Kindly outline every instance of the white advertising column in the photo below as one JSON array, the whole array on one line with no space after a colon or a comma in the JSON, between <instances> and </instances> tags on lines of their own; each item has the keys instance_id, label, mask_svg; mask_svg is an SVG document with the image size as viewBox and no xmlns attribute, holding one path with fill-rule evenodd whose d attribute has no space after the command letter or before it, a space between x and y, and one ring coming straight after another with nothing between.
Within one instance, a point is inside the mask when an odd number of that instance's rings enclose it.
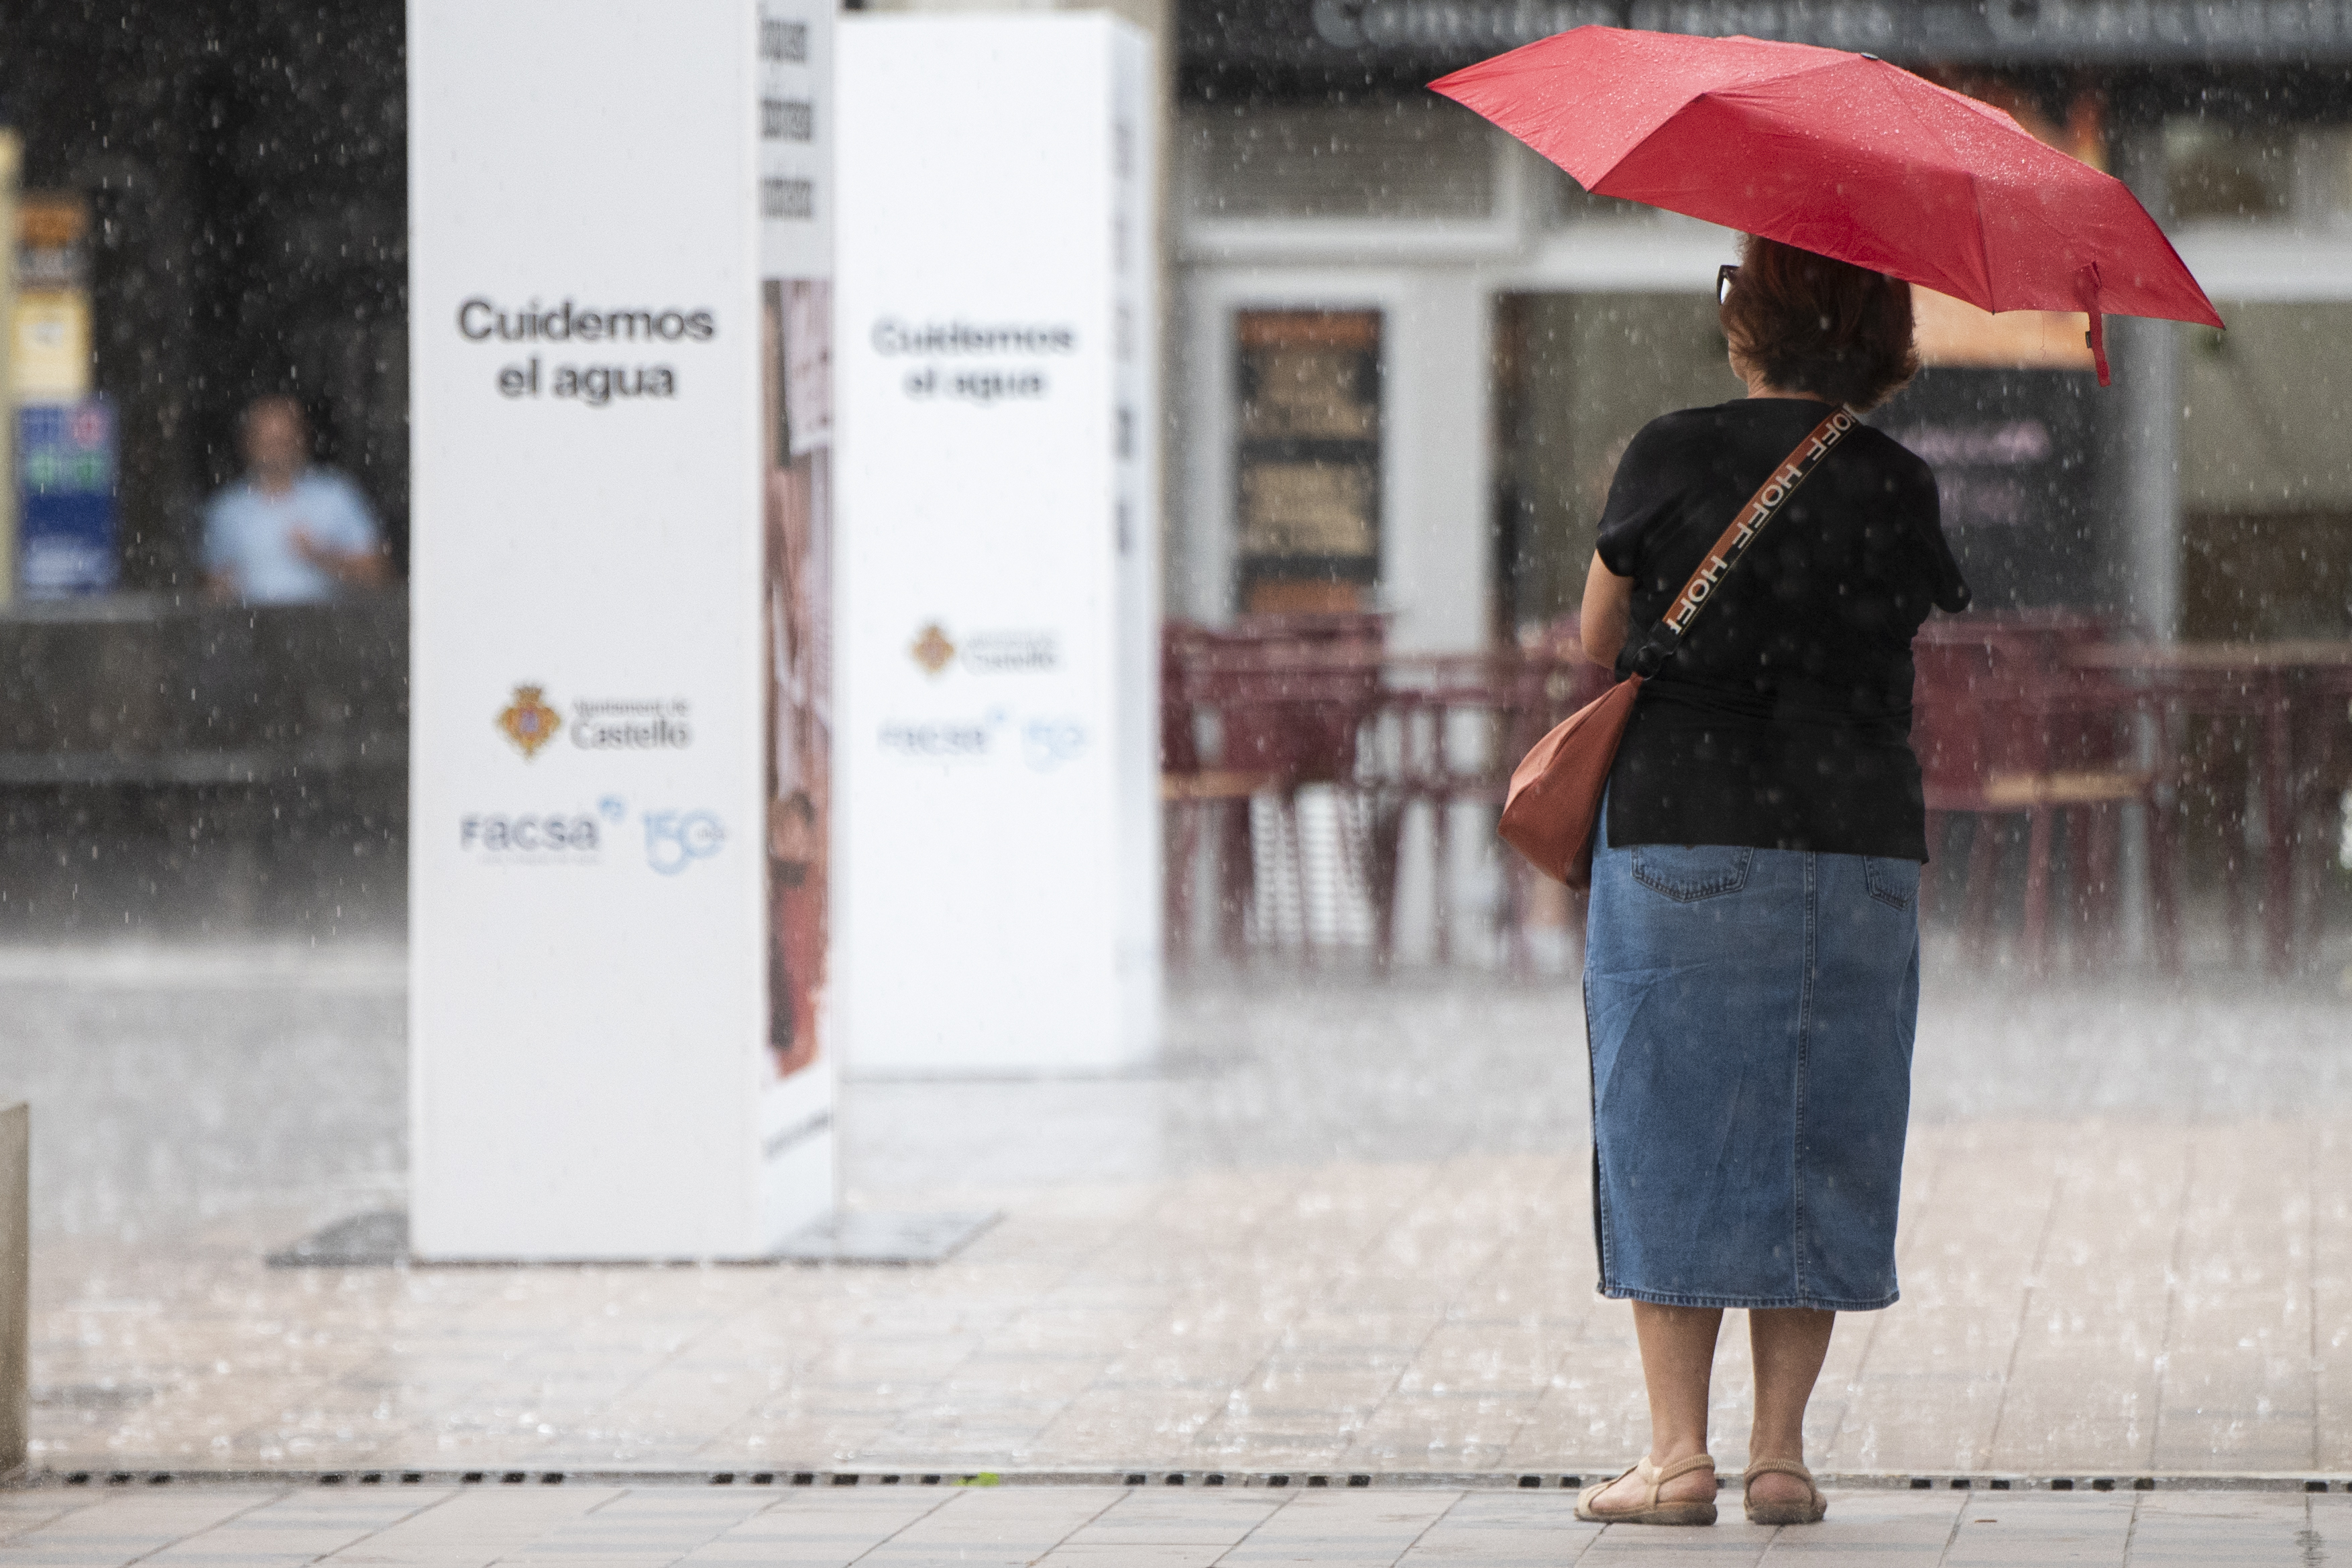
<instances>
[{"instance_id":1,"label":"white advertising column","mask_svg":"<svg viewBox=\"0 0 2352 1568\"><path fill-rule=\"evenodd\" d=\"M831 1065L824 1041L830 731L828 5L690 0L654 7L607 0L411 0L408 12L414 489L412 730L412 1247L427 1259L756 1258L832 1208Z\"/></svg>"},{"instance_id":2,"label":"white advertising column","mask_svg":"<svg viewBox=\"0 0 2352 1568\"><path fill-rule=\"evenodd\" d=\"M947 1072L1105 1071L1154 1053L1159 998L1157 736L1156 237L1150 215L1155 149L1147 37L1102 15L850 17L839 35L841 684L837 1005L843 1055L860 1071Z\"/></svg>"}]
</instances>

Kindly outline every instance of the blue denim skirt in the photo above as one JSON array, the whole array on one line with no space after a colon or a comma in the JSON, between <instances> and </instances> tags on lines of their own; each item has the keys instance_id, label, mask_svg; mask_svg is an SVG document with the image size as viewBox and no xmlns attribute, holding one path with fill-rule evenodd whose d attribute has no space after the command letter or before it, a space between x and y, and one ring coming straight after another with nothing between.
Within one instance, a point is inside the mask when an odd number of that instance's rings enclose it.
<instances>
[{"instance_id":1,"label":"blue denim skirt","mask_svg":"<svg viewBox=\"0 0 2352 1568\"><path fill-rule=\"evenodd\" d=\"M1698 1307L1877 1310L1897 1300L1895 1242L1918 993L1917 863L1861 856L1725 847L1608 846L1604 820L1593 869L1584 987L1592 1082L1595 1226L1603 1296Z\"/></svg>"}]
</instances>

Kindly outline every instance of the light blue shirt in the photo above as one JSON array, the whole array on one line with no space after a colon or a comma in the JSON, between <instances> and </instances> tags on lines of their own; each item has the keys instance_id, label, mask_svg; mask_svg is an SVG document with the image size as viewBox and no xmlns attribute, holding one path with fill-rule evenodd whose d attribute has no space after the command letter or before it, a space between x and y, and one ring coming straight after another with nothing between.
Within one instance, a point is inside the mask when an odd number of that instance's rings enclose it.
<instances>
[{"instance_id":1,"label":"light blue shirt","mask_svg":"<svg viewBox=\"0 0 2352 1568\"><path fill-rule=\"evenodd\" d=\"M381 534L362 496L349 479L334 470L312 468L301 471L285 494L267 495L247 480L239 480L218 492L206 507L203 558L205 570L229 578L242 601L251 604L320 603L334 598L338 587L332 576L298 553L293 542L298 530L322 547L347 555L377 550Z\"/></svg>"}]
</instances>

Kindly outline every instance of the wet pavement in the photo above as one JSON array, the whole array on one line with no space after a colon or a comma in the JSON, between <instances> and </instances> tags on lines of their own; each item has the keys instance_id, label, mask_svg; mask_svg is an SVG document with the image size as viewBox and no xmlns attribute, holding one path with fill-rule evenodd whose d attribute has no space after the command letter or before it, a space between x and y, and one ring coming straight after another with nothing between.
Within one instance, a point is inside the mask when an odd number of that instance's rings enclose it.
<instances>
[{"instance_id":1,"label":"wet pavement","mask_svg":"<svg viewBox=\"0 0 2352 1568\"><path fill-rule=\"evenodd\" d=\"M1282 1563L1351 1568L1642 1564L1645 1568L1820 1568L1832 1563L1980 1568L2052 1564L2307 1568L2352 1545L2352 1497L2216 1491L2068 1496L1859 1490L1835 1493L1823 1524L1775 1530L1743 1523L1729 1492L1716 1527L1664 1530L1579 1524L1570 1497L1452 1489L1201 1493L1086 1486L840 1491L568 1485L562 1487L360 1489L237 1488L0 1493L0 1564L340 1563L445 1568L480 1564L792 1565L795 1568L1204 1568Z\"/></svg>"},{"instance_id":2,"label":"wet pavement","mask_svg":"<svg viewBox=\"0 0 2352 1568\"><path fill-rule=\"evenodd\" d=\"M1523 1501L1559 1531L1558 1479L1621 1468L1646 1433L1628 1309L1592 1295L1581 1030L1574 985L1476 975L1192 980L1173 990L1169 1067L1147 1078L1041 1082L853 1082L843 1113L851 1202L867 1209L1003 1209L1003 1222L936 1268L693 1268L266 1269L261 1255L324 1223L400 1196L403 994L397 949L225 949L152 955L0 953L0 999L23 1046L0 1065L0 1098L29 1089L37 1106L36 1461L52 1474L331 1470L1104 1472L1373 1475L1539 1474L1556 1490ZM2040 988L1930 964L1895 1309L1845 1321L1816 1400L1809 1443L1824 1473L1927 1482L1953 1531L1955 1479L2086 1521L2173 1509L2185 1479L2263 1476L2341 1496L2352 1469L2352 1068L2342 1050L2352 1006L2332 984L2164 985L2140 976ZM1737 1468L1748 1372L1736 1323L1719 1365L1717 1458ZM2250 1508L2305 1507L2291 1492L2227 1495Z\"/></svg>"}]
</instances>

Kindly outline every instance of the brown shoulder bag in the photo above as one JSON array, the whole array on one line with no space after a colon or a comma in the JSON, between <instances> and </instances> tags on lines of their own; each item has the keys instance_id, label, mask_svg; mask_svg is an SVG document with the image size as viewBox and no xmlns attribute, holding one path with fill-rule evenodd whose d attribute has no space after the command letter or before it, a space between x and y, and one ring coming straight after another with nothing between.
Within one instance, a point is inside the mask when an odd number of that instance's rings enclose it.
<instances>
[{"instance_id":1,"label":"brown shoulder bag","mask_svg":"<svg viewBox=\"0 0 2352 1568\"><path fill-rule=\"evenodd\" d=\"M1765 526L1827 455L1857 424L1856 416L1841 407L1823 419L1767 478L1690 577L1666 616L1651 631L1634 658L1633 674L1557 726L1530 750L1513 773L1500 823L1500 835L1544 874L1579 889L1590 885L1597 821L1606 784L1642 684L1664 666L1701 609Z\"/></svg>"}]
</instances>

